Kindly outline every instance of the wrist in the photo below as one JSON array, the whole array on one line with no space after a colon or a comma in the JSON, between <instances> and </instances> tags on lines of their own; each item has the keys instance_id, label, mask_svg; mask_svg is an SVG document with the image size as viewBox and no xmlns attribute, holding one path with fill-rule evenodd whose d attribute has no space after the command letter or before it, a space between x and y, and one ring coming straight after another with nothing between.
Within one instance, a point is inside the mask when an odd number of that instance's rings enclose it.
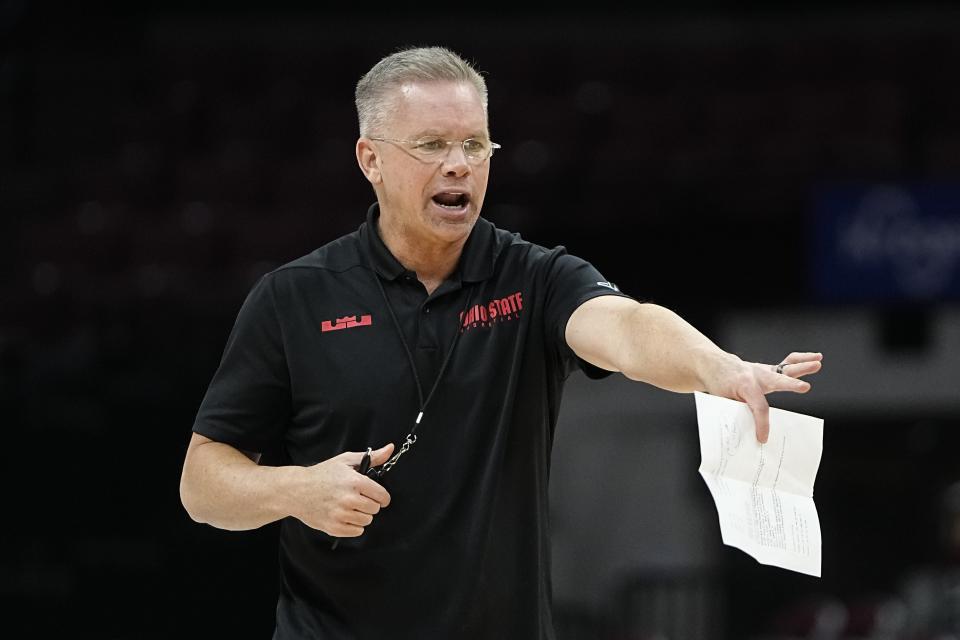
<instances>
[{"instance_id":1,"label":"wrist","mask_svg":"<svg viewBox=\"0 0 960 640\"><path fill-rule=\"evenodd\" d=\"M268 499L268 507L278 520L291 516L296 517L297 503L296 495L299 495L299 491L305 471L304 467L293 465L274 467L270 469L272 477L268 485L270 489L270 495Z\"/></svg>"},{"instance_id":2,"label":"wrist","mask_svg":"<svg viewBox=\"0 0 960 640\"><path fill-rule=\"evenodd\" d=\"M733 373L742 361L739 357L711 345L711 348L704 348L696 356L695 361L697 365L696 374L699 390L710 393L716 393L722 381Z\"/></svg>"}]
</instances>

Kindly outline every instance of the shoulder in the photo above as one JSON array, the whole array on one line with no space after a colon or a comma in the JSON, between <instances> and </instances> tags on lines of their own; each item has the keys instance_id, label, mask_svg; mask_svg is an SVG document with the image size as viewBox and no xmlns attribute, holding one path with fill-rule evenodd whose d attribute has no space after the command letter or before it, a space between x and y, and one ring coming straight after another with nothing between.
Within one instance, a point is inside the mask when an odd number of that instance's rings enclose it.
<instances>
[{"instance_id":1,"label":"shoulder","mask_svg":"<svg viewBox=\"0 0 960 640\"><path fill-rule=\"evenodd\" d=\"M303 272L318 271L339 273L362 265L362 259L359 247L359 237L357 232L353 232L322 246L307 254L278 267L267 275L278 278L287 277L295 277Z\"/></svg>"},{"instance_id":2,"label":"shoulder","mask_svg":"<svg viewBox=\"0 0 960 640\"><path fill-rule=\"evenodd\" d=\"M253 285L247 300L247 305L261 307L265 305L280 310L287 310L313 297L327 295L349 284L354 278L344 278L344 274L365 268L359 248L358 233L354 232L343 236L306 254L277 267L261 276Z\"/></svg>"},{"instance_id":3,"label":"shoulder","mask_svg":"<svg viewBox=\"0 0 960 640\"><path fill-rule=\"evenodd\" d=\"M568 252L565 246L557 245L552 248L523 239L520 234L496 229L497 242L501 249L498 262L498 272L502 274L511 273L523 274L523 278L546 283L552 287L559 287L572 291L580 289L595 291L600 294L620 293L617 285L608 281L590 261Z\"/></svg>"},{"instance_id":4,"label":"shoulder","mask_svg":"<svg viewBox=\"0 0 960 640\"><path fill-rule=\"evenodd\" d=\"M534 263L550 259L551 257L567 253L566 248L560 245L550 248L523 238L520 233L502 229L493 225L493 232L495 251L498 258L503 258L526 261Z\"/></svg>"},{"instance_id":5,"label":"shoulder","mask_svg":"<svg viewBox=\"0 0 960 640\"><path fill-rule=\"evenodd\" d=\"M272 288L283 287L305 282L315 282L329 278L334 278L338 275L356 268L364 266L359 246L358 232L354 232L343 236L306 254L277 267L263 276L261 283Z\"/></svg>"},{"instance_id":6,"label":"shoulder","mask_svg":"<svg viewBox=\"0 0 960 640\"><path fill-rule=\"evenodd\" d=\"M520 233L495 228L496 245L498 249L498 262L502 268L519 269L528 271L549 272L556 268L558 264L571 259L580 262L584 261L569 254L565 246L559 245L548 247L523 238Z\"/></svg>"}]
</instances>

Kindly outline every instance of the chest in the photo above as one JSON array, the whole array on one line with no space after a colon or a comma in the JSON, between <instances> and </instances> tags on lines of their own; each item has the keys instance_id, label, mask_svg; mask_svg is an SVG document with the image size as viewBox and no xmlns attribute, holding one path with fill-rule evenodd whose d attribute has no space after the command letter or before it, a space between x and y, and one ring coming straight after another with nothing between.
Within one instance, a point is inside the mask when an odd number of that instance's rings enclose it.
<instances>
[{"instance_id":1,"label":"chest","mask_svg":"<svg viewBox=\"0 0 960 640\"><path fill-rule=\"evenodd\" d=\"M383 293L347 279L310 291L298 291L300 314L281 319L289 369L293 428L339 434L357 433L364 442L398 438L399 422L410 422L428 400L431 409L454 414L480 403L496 405L517 383L518 367L526 361L531 347L543 343L537 290L529 284L508 278L469 284L433 297L413 287L386 286ZM348 444L340 439L335 446Z\"/></svg>"}]
</instances>

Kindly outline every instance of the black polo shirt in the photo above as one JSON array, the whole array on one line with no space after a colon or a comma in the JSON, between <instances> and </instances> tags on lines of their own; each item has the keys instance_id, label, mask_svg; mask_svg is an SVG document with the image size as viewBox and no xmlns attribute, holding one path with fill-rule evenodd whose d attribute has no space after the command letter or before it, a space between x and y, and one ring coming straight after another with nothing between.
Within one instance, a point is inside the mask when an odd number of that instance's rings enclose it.
<instances>
[{"instance_id":1,"label":"black polo shirt","mask_svg":"<svg viewBox=\"0 0 960 640\"><path fill-rule=\"evenodd\" d=\"M563 338L569 315L586 300L603 295L621 295L593 266L558 247L548 251L480 218L470 234L456 272L430 295L387 249L376 231L379 212L375 204L358 230L266 275L256 284L240 310L220 364L200 408L193 431L250 452L280 447L289 465L312 465L342 453L402 442L421 408L408 358L383 296L389 300L405 337L426 395L436 380L449 344L457 337L455 348L418 428L418 442L381 481L393 498L360 538L344 538L333 551L330 537L288 517L281 522L280 555L281 583L275 638L552 638L548 481L552 442L565 379L575 366L596 378L607 374L577 358Z\"/></svg>"}]
</instances>

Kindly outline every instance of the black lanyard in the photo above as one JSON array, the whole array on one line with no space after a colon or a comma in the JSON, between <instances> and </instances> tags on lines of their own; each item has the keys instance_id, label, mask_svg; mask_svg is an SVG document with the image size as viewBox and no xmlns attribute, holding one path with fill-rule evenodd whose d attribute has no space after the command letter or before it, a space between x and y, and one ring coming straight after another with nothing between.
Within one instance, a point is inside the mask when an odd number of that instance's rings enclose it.
<instances>
[{"instance_id":1,"label":"black lanyard","mask_svg":"<svg viewBox=\"0 0 960 640\"><path fill-rule=\"evenodd\" d=\"M439 385L458 341L462 326L458 328L448 349L434 383L425 399L422 386L411 350L406 340L397 316L387 296L379 277L368 256L368 265L390 315L397 334L405 351L416 386L420 409L413 425L400 448L389 460L379 467L370 468L366 475L377 477L382 476L394 466L402 455L406 453L417 440L416 431L424 416L425 412ZM473 291L472 287L467 293L464 309L460 317L460 322L465 317L470 305Z\"/></svg>"}]
</instances>

